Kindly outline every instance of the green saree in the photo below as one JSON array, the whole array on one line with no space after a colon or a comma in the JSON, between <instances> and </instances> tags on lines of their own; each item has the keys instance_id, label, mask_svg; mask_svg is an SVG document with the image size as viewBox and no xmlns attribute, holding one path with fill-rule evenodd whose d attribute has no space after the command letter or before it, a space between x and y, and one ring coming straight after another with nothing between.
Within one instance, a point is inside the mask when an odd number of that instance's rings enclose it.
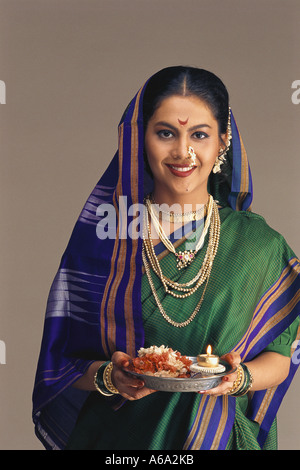
<instances>
[{"instance_id":1,"label":"green saree","mask_svg":"<svg viewBox=\"0 0 300 470\"><path fill-rule=\"evenodd\" d=\"M267 225L262 217L250 212L236 212L227 207L220 210L221 226L220 243L201 308L194 320L184 328L176 328L165 321L158 309L145 273L142 279L142 295L143 323L145 334L145 347L164 344L185 354L193 356L205 351L208 344L212 345L214 353L220 355L236 350L244 357L257 346L258 353L266 349L290 356L292 344L296 337L299 321L290 315L292 307L279 314L282 318L275 315L263 334L255 332L255 314L265 293L270 291L281 277L283 269L296 258L281 236ZM205 449L247 449L276 448L276 424L274 415L262 447L258 440L262 420L255 420L253 414L249 417L250 397L244 396L236 399L230 396L212 397L194 393L179 393L157 392L137 401L125 402L117 411L108 405L108 400L96 392L91 394L82 410L66 449L146 450ZM189 317L199 301L204 286L200 287L196 293L184 299L175 299L165 293L160 281L152 271L152 278L163 307L172 320L182 322ZM187 270L177 271L175 256L166 251L160 243L156 248L162 269L172 280L186 282L195 276L202 264L208 239L194 261ZM221 407L222 415L218 422L213 417L217 406ZM279 335L275 326L289 317L293 318L284 322ZM291 273L299 272L299 262ZM184 248L189 241L185 240L179 247ZM255 338L250 337L254 330Z\"/></svg>"}]
</instances>

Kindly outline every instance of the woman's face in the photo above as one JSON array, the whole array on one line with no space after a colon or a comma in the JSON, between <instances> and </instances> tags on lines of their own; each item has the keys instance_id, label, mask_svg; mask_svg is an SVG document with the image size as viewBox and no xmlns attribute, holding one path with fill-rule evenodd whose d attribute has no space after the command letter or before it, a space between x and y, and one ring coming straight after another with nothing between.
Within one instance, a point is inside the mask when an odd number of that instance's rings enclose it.
<instances>
[{"instance_id":1,"label":"woman's face","mask_svg":"<svg viewBox=\"0 0 300 470\"><path fill-rule=\"evenodd\" d=\"M154 194L157 202L179 202L189 195L189 202L194 201L205 203L208 197L207 188L207 182L217 156L220 152L221 140L219 136L218 123L205 103L196 96L180 96L174 95L163 100L149 121L145 135L145 148L149 163L154 179ZM194 162L188 155L189 145L194 149L196 156Z\"/></svg>"}]
</instances>

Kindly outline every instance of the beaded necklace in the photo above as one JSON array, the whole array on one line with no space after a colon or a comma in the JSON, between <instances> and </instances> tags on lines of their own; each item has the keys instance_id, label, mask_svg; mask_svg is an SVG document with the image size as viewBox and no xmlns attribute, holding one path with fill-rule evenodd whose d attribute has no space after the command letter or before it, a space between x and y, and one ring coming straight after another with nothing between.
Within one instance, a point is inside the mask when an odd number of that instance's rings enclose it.
<instances>
[{"instance_id":1,"label":"beaded necklace","mask_svg":"<svg viewBox=\"0 0 300 470\"><path fill-rule=\"evenodd\" d=\"M146 203L147 211L145 211L143 242L142 257L146 273L150 287L161 314L165 318L167 322L176 327L182 327L186 326L195 318L201 307L204 298L213 263L218 248L220 235L220 219L217 205L211 196L208 212L211 211L210 218L210 223L207 227L206 234L209 227L209 236L208 245L203 263L197 274L191 281L181 284L167 278L163 273L158 259L156 255L151 235L150 220L153 220L151 216L151 208ZM163 308L157 294L151 275L150 266L159 278L163 285L166 293L171 295L176 298L185 298L195 293L202 284L206 282L204 289L199 302L189 318L183 322L175 322L169 317ZM167 248L174 253L175 249L172 243L168 239ZM159 236L167 239L164 233L157 227ZM196 248L200 249L199 241Z\"/></svg>"}]
</instances>

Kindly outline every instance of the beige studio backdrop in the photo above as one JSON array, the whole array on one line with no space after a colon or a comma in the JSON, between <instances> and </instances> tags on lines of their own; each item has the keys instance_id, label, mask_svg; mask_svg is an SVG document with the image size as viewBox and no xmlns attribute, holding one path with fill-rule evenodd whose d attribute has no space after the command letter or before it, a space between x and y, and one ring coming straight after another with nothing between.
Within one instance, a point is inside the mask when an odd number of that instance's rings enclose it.
<instances>
[{"instance_id":1,"label":"beige studio backdrop","mask_svg":"<svg viewBox=\"0 0 300 470\"><path fill-rule=\"evenodd\" d=\"M162 67L176 64L193 65L213 71L223 79L229 90L231 102L250 160L254 185L254 211L263 215L271 226L283 234L298 256L300 252L299 171L300 94L291 85L300 78L299 28L300 4L298 0L0 0L0 61L1 215L0 401L0 449L42 449L35 437L31 420L31 397L42 332L46 302L50 286L78 215L86 199L114 154L117 144L117 125L125 107L147 78ZM300 449L300 418L299 397L300 377L298 373L284 401L278 416L280 449Z\"/></svg>"}]
</instances>

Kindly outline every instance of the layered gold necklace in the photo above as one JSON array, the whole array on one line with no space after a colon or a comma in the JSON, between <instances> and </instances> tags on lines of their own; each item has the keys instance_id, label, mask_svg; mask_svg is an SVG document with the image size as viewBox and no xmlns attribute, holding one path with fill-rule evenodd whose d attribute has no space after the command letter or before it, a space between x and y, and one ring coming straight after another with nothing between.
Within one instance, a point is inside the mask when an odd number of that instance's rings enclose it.
<instances>
[{"instance_id":1,"label":"layered gold necklace","mask_svg":"<svg viewBox=\"0 0 300 470\"><path fill-rule=\"evenodd\" d=\"M169 240L161 226L159 220L156 216L151 207L151 198L147 197L145 201L146 208L144 221L143 244L142 256L146 274L154 297L160 312L167 322L176 327L180 328L188 325L195 317L201 308L211 271L214 259L216 255L218 247L220 235L220 222L219 213L217 205L210 195L207 208L207 217L205 222L203 231L196 246L195 250L187 250L177 253L174 246ZM203 245L206 234L209 229L209 236L207 250L201 267L196 275L193 279L186 283L181 284L170 279L163 274L159 261L156 255L151 234L151 220L160 239L169 251L179 258L179 253L187 255L186 260L183 266L177 266L179 270L189 265L195 258L197 253ZM190 317L183 322L175 322L168 316L162 306L156 291L151 275L150 267L159 278L163 285L166 293L171 295L176 298L185 298L190 296L195 293L204 282L206 283L199 302Z\"/></svg>"},{"instance_id":2,"label":"layered gold necklace","mask_svg":"<svg viewBox=\"0 0 300 470\"><path fill-rule=\"evenodd\" d=\"M207 216L203 231L199 240L196 246L195 250L188 250L176 252L175 248L168 238L160 223L158 213L156 213L154 208L157 204L153 204L149 196L145 198L145 203L150 217L152 221L156 231L160 239L167 249L175 255L177 259L177 267L179 270L188 266L195 258L196 254L203 245L205 237L209 228L213 209L213 197L209 195L209 200L207 205ZM201 214L203 219L206 206L203 206ZM194 216L198 212L199 215L199 211L188 212ZM186 216L182 213L182 217ZM148 228L148 232L150 235L150 231ZM192 218L187 220L193 220Z\"/></svg>"}]
</instances>

